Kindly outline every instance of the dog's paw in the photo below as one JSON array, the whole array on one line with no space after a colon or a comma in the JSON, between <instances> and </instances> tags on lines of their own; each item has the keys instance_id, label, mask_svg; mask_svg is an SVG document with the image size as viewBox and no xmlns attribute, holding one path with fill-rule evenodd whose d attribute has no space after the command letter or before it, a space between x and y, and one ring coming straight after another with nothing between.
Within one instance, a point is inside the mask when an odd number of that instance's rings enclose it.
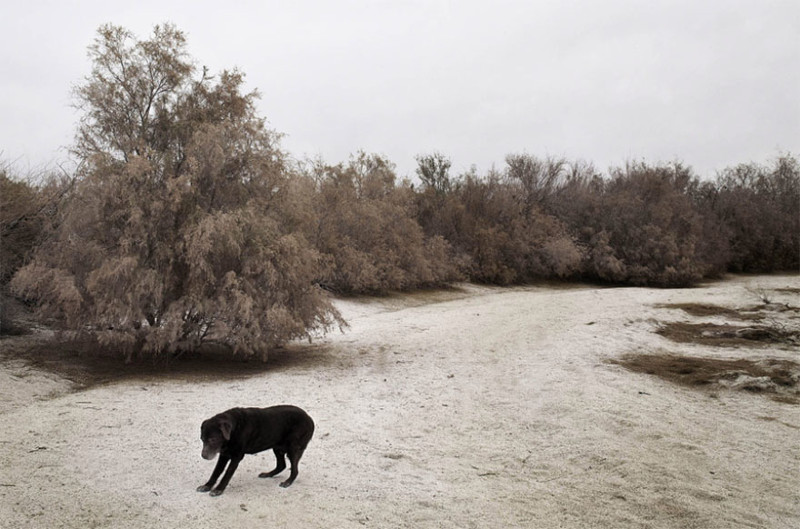
<instances>
[{"instance_id":1,"label":"dog's paw","mask_svg":"<svg viewBox=\"0 0 800 529\"><path fill-rule=\"evenodd\" d=\"M196 490L199 492L208 492L211 490L211 486L206 485L202 485L196 488Z\"/></svg>"},{"instance_id":2,"label":"dog's paw","mask_svg":"<svg viewBox=\"0 0 800 529\"><path fill-rule=\"evenodd\" d=\"M221 495L224 491L225 490L215 489L210 492L210 496L217 496Z\"/></svg>"},{"instance_id":3,"label":"dog's paw","mask_svg":"<svg viewBox=\"0 0 800 529\"><path fill-rule=\"evenodd\" d=\"M287 480L280 483L280 487L286 488L290 486L292 484L292 480Z\"/></svg>"}]
</instances>

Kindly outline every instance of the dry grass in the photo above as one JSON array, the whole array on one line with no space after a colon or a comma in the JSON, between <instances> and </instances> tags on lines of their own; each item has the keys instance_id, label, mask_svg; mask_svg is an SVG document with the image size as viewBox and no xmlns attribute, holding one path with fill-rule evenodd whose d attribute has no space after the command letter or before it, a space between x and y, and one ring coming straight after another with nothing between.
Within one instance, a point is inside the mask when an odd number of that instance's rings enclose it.
<instances>
[{"instance_id":1,"label":"dry grass","mask_svg":"<svg viewBox=\"0 0 800 529\"><path fill-rule=\"evenodd\" d=\"M724 359L687 357L664 352L653 354L629 354L620 359L612 362L632 371L656 376L674 383L693 388L726 388L770 395L776 400L797 404L800 400L800 390L798 386L800 379L800 364L787 360L773 360L757 361L741 359Z\"/></svg>"},{"instance_id":2,"label":"dry grass","mask_svg":"<svg viewBox=\"0 0 800 529\"><path fill-rule=\"evenodd\" d=\"M763 319L763 315L748 311L740 311L716 305L695 303L676 303L674 304L662 304L656 305L657 308L678 309L694 317L724 317L739 320L758 320Z\"/></svg>"},{"instance_id":3,"label":"dry grass","mask_svg":"<svg viewBox=\"0 0 800 529\"><path fill-rule=\"evenodd\" d=\"M629 354L613 362L635 372L653 375L668 381L692 388L724 388L765 394L777 401L800 404L800 364L790 360L766 359L762 360L742 359L729 359L683 356L667 352ZM674 342L696 344L701 346L743 348L754 350L767 346L790 350L800 344L800 326L795 325L797 308L784 304L771 303L765 294L760 305L736 309L711 304L693 303L661 304L659 308L678 309L695 318L723 318L737 323L686 322L682 321L661 323L656 333Z\"/></svg>"},{"instance_id":4,"label":"dry grass","mask_svg":"<svg viewBox=\"0 0 800 529\"><path fill-rule=\"evenodd\" d=\"M775 326L757 325L744 327L727 324L671 322L662 324L656 333L678 343L694 343L703 345L724 347L770 345L796 346L800 341L800 332L787 328Z\"/></svg>"}]
</instances>

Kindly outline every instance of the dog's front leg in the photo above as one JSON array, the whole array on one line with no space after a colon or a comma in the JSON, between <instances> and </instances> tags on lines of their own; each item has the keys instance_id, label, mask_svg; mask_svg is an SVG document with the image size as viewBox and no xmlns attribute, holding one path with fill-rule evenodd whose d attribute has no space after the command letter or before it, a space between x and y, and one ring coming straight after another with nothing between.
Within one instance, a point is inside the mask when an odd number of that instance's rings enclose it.
<instances>
[{"instance_id":1,"label":"dog's front leg","mask_svg":"<svg viewBox=\"0 0 800 529\"><path fill-rule=\"evenodd\" d=\"M220 454L216 465L209 480L203 485L197 488L197 491L202 492L207 492L211 490L214 485L224 469L230 459L228 456L224 456Z\"/></svg>"},{"instance_id":2,"label":"dog's front leg","mask_svg":"<svg viewBox=\"0 0 800 529\"><path fill-rule=\"evenodd\" d=\"M222 479L216 487L210 493L211 496L216 496L221 495L224 491L237 468L239 463L243 459L243 455L238 456L231 457L230 463Z\"/></svg>"}]
</instances>

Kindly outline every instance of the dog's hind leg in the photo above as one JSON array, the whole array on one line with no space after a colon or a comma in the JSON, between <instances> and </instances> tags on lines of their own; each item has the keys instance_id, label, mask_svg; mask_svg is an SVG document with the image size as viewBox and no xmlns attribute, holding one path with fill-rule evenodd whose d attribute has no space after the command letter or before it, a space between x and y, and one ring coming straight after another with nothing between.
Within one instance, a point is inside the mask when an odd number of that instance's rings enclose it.
<instances>
[{"instance_id":1,"label":"dog's hind leg","mask_svg":"<svg viewBox=\"0 0 800 529\"><path fill-rule=\"evenodd\" d=\"M289 487L294 482L298 475L299 469L299 462L308 444L312 437L314 430L314 424L309 417L309 424L299 433L298 437L293 440L289 443L287 452L291 466L290 477L279 485L282 487Z\"/></svg>"},{"instance_id":2,"label":"dog's hind leg","mask_svg":"<svg viewBox=\"0 0 800 529\"><path fill-rule=\"evenodd\" d=\"M275 447L273 450L276 457L276 467L272 471L259 474L259 478L266 478L275 476L282 472L286 467L285 456L285 452Z\"/></svg>"},{"instance_id":3,"label":"dog's hind leg","mask_svg":"<svg viewBox=\"0 0 800 529\"><path fill-rule=\"evenodd\" d=\"M196 490L200 492L206 492L210 491L223 471L230 459L227 457L220 454L216 465L209 480L205 484L200 486Z\"/></svg>"},{"instance_id":4,"label":"dog's hind leg","mask_svg":"<svg viewBox=\"0 0 800 529\"><path fill-rule=\"evenodd\" d=\"M280 484L281 487L288 487L294 482L298 475L298 470L299 461L304 451L304 448L294 447L290 447L288 451L289 460L291 465L291 469L289 478L281 483Z\"/></svg>"}]
</instances>

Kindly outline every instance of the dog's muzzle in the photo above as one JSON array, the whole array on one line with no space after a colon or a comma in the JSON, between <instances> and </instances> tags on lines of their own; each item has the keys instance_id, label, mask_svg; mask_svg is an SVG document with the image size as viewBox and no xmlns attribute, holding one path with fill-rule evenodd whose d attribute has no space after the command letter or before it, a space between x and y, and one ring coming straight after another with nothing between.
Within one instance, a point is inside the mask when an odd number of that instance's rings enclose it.
<instances>
[{"instance_id":1,"label":"dog's muzzle","mask_svg":"<svg viewBox=\"0 0 800 529\"><path fill-rule=\"evenodd\" d=\"M213 458L217 455L217 451L212 450L207 448L208 447L203 447L201 454L203 459L210 460L215 459Z\"/></svg>"}]
</instances>

